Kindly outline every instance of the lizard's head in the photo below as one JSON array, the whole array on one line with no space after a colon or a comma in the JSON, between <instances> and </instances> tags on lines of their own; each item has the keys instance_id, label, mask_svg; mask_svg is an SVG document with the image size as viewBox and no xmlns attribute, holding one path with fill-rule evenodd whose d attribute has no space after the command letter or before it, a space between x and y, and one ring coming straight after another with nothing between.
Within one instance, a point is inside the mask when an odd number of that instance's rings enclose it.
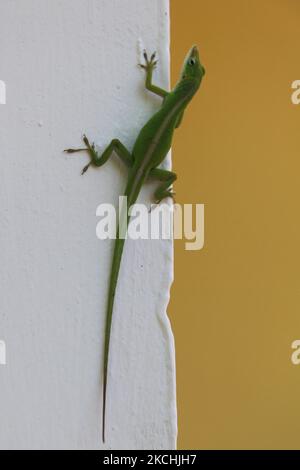
<instances>
[{"instance_id":1,"label":"lizard's head","mask_svg":"<svg viewBox=\"0 0 300 470\"><path fill-rule=\"evenodd\" d=\"M201 63L199 58L199 54L197 46L193 46L188 53L185 59L181 75L181 79L192 79L196 81L200 85L202 79L205 73L205 70Z\"/></svg>"}]
</instances>

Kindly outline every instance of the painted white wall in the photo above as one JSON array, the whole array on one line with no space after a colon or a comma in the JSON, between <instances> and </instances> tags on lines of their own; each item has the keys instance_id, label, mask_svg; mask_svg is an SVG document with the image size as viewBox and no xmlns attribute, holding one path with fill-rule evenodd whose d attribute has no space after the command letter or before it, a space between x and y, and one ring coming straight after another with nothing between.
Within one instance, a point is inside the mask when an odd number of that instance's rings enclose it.
<instances>
[{"instance_id":1,"label":"painted white wall","mask_svg":"<svg viewBox=\"0 0 300 470\"><path fill-rule=\"evenodd\" d=\"M87 155L63 155L62 148L80 145L83 131L102 148L114 137L119 137L130 149L140 128L159 105L159 99L143 89L144 73L136 65L141 58L141 46L158 51L159 65L155 78L160 85L167 86L169 74L169 15L168 0L1 0L0 29L0 78L6 85L6 104L0 106L0 145L1 153L0 216L0 339L5 342L7 364L0 367L0 449L70 449L101 448L101 401L103 336L108 279L113 245L113 241L99 241L95 235L97 205L102 202L117 202L126 180L126 170L116 157L99 170L90 169L82 178L80 171L87 161ZM166 312L173 272L172 242L168 241L127 241L114 312L108 394L106 449L174 449L176 436L175 362L173 338ZM153 187L147 186L139 200L148 201Z\"/></svg>"}]
</instances>

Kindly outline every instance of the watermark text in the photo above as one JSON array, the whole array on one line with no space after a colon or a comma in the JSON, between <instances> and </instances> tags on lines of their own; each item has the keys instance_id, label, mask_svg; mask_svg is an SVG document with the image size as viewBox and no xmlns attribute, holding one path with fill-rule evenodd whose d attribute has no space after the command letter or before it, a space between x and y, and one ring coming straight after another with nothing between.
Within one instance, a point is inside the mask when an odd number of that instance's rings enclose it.
<instances>
[{"instance_id":1,"label":"watermark text","mask_svg":"<svg viewBox=\"0 0 300 470\"><path fill-rule=\"evenodd\" d=\"M6 346L5 341L1 340L0 341L0 365L6 365Z\"/></svg>"},{"instance_id":2,"label":"watermark text","mask_svg":"<svg viewBox=\"0 0 300 470\"><path fill-rule=\"evenodd\" d=\"M4 81L0 80L0 104L6 104L6 85Z\"/></svg>"},{"instance_id":3,"label":"watermark text","mask_svg":"<svg viewBox=\"0 0 300 470\"><path fill-rule=\"evenodd\" d=\"M96 214L100 219L96 227L96 232L97 238L101 240L108 239L114 239L118 237L123 239L128 238L136 240L139 239L160 239L164 240L173 239L185 239L185 250L201 250L204 245L204 204L171 204L163 203L152 205L150 210L145 204L134 204L128 208L127 199L124 195L119 198L119 208L117 211L112 204L101 204L97 207Z\"/></svg>"}]
</instances>

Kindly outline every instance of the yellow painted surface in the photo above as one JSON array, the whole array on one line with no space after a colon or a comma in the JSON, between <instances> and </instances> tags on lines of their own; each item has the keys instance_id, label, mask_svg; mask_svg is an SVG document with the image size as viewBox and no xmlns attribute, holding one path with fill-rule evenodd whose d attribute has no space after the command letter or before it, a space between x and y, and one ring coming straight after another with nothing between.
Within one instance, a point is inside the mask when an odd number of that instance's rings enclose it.
<instances>
[{"instance_id":1,"label":"yellow painted surface","mask_svg":"<svg viewBox=\"0 0 300 470\"><path fill-rule=\"evenodd\" d=\"M175 278L169 310L176 340L178 388L179 430L178 446L182 449L300 449L300 367L291 363L291 341L300 338L300 107L291 103L291 83L300 77L300 1L294 0L171 0L172 29L172 70L173 84L176 79L186 52L192 44L197 43L207 72L200 91L187 111L181 128L177 131L173 148L173 165L179 177L175 186L178 203L205 203L205 248L199 252L185 251L183 242L176 242L175 259Z\"/></svg>"}]
</instances>

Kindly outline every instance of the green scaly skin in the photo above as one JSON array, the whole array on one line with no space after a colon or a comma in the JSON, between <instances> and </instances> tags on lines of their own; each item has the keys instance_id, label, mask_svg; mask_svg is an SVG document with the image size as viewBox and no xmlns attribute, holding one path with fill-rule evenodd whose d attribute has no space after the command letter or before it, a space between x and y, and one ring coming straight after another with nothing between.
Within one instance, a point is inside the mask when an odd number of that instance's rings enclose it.
<instances>
[{"instance_id":1,"label":"green scaly skin","mask_svg":"<svg viewBox=\"0 0 300 470\"><path fill-rule=\"evenodd\" d=\"M180 125L185 109L199 88L205 71L199 60L198 48L194 46L190 50L185 59L180 79L173 90L169 92L152 84L152 74L157 62L153 53L149 60L146 52L144 52L145 64L139 64L146 72L145 85L147 89L163 98L162 106L146 124L141 130L131 153L117 138L112 141L100 156L95 149L95 145L90 143L86 136L83 136L84 148L64 150L68 153L87 151L90 157L90 162L82 169L82 174L86 172L90 165L100 167L109 159L114 151L129 168L129 174L126 189L124 194L127 198L127 205L128 209L136 202L142 186L148 178L156 179L162 183L154 193L157 204L163 199L175 195L170 188L177 178L176 174L170 171L158 168L170 149L174 130ZM114 301L119 272L125 239L120 237L120 226L117 233L111 271L107 308L104 353L103 388L103 400L102 439L105 443L105 425L106 399L110 340ZM129 216L128 211L122 221L129 223Z\"/></svg>"}]
</instances>

